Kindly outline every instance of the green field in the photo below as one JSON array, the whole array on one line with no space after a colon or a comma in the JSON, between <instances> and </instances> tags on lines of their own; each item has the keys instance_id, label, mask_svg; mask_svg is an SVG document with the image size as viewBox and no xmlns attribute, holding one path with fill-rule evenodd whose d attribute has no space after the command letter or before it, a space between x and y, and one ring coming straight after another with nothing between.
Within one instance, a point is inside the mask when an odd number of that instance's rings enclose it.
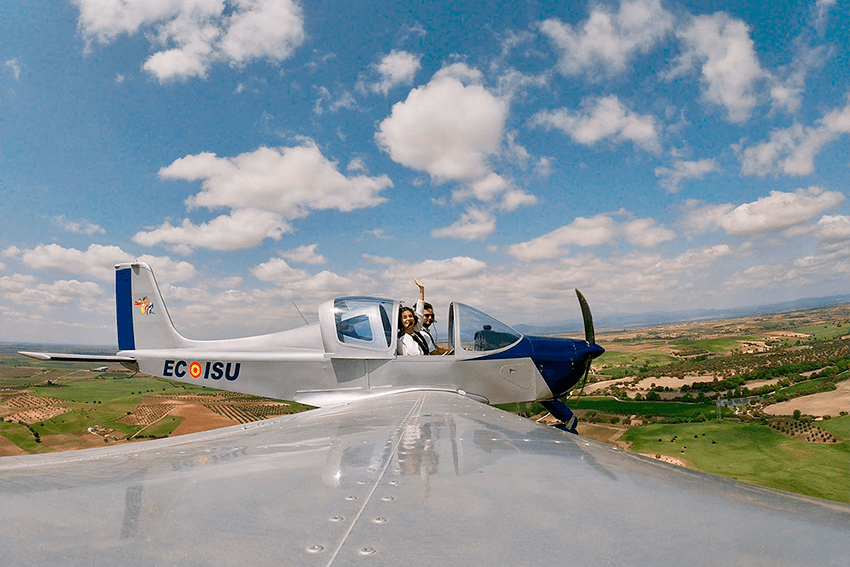
<instances>
[{"instance_id":1,"label":"green field","mask_svg":"<svg viewBox=\"0 0 850 567\"><path fill-rule=\"evenodd\" d=\"M624 376L635 375L639 372L648 368L666 365L677 361L676 358L662 351L650 350L643 352L624 352L613 350L608 350L594 362L597 373L607 378L620 378ZM607 369L603 366L612 366Z\"/></svg>"},{"instance_id":2,"label":"green field","mask_svg":"<svg viewBox=\"0 0 850 567\"><path fill-rule=\"evenodd\" d=\"M157 422L144 429L138 436L139 438L148 437L158 438L163 437L167 437L181 424L185 417L177 416L166 416Z\"/></svg>"},{"instance_id":3,"label":"green field","mask_svg":"<svg viewBox=\"0 0 850 567\"><path fill-rule=\"evenodd\" d=\"M674 424L655 424L632 428L623 436L624 440L633 442L632 451L651 455L662 454L686 460L699 470L764 486L844 502L850 502L850 420L850 415L815 424L842 438L842 442L835 444L816 444L797 440L776 432L761 424L721 422L710 421L702 423Z\"/></svg>"},{"instance_id":4,"label":"green field","mask_svg":"<svg viewBox=\"0 0 850 567\"><path fill-rule=\"evenodd\" d=\"M834 323L830 323L832 324L808 326L793 329L794 332L805 334L813 335L815 340L830 340L845 335L850 334L850 329L848 326Z\"/></svg>"},{"instance_id":5,"label":"green field","mask_svg":"<svg viewBox=\"0 0 850 567\"><path fill-rule=\"evenodd\" d=\"M622 401L608 397L584 397L576 400L566 400L567 405L573 410L584 409L616 415L661 416L676 418L690 419L697 418L700 414L709 419L716 416L716 404L703 404L672 402ZM725 413L727 408L721 408Z\"/></svg>"}]
</instances>

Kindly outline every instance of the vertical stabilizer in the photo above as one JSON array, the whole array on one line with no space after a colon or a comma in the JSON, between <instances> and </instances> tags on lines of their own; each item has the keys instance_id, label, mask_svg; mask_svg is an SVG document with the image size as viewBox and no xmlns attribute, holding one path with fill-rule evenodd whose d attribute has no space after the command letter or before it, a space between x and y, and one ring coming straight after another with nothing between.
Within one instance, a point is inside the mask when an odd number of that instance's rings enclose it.
<instances>
[{"instance_id":1,"label":"vertical stabilizer","mask_svg":"<svg viewBox=\"0 0 850 567\"><path fill-rule=\"evenodd\" d=\"M167 311L151 267L145 263L137 262L116 265L116 309L119 351L142 349L163 348L178 348L186 346L188 341L177 332Z\"/></svg>"}]
</instances>

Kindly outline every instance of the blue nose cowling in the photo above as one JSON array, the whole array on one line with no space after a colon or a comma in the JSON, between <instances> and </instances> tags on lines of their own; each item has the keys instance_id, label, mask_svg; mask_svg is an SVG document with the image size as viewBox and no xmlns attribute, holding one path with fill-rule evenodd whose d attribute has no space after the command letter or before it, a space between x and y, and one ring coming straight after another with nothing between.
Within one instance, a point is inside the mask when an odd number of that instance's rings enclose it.
<instances>
[{"instance_id":1,"label":"blue nose cowling","mask_svg":"<svg viewBox=\"0 0 850 567\"><path fill-rule=\"evenodd\" d=\"M604 353L604 348L596 344L592 344L582 340L533 336L525 338L529 340L532 352L531 357L552 393L555 399L569 392L582 378L590 361Z\"/></svg>"}]
</instances>

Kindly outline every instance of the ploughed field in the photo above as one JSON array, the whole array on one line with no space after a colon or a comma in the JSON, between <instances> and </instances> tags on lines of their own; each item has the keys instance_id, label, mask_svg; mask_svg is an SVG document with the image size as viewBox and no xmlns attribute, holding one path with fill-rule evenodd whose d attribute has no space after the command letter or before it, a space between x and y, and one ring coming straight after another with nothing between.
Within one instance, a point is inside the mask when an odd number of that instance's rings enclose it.
<instances>
[{"instance_id":1,"label":"ploughed field","mask_svg":"<svg viewBox=\"0 0 850 567\"><path fill-rule=\"evenodd\" d=\"M221 391L131 373L118 365L104 367L90 363L41 363L5 351L0 363L0 456L77 449L185 434L254 421L309 409L301 404Z\"/></svg>"}]
</instances>

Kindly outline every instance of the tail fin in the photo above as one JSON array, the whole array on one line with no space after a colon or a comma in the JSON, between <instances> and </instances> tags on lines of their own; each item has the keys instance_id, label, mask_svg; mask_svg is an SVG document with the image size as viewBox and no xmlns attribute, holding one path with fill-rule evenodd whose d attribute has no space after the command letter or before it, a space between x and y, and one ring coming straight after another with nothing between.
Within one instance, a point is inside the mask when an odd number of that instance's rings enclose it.
<instances>
[{"instance_id":1,"label":"tail fin","mask_svg":"<svg viewBox=\"0 0 850 567\"><path fill-rule=\"evenodd\" d=\"M119 351L158 348L178 348L187 346L189 342L177 332L167 311L151 267L147 263L136 262L116 265L116 309Z\"/></svg>"}]
</instances>

